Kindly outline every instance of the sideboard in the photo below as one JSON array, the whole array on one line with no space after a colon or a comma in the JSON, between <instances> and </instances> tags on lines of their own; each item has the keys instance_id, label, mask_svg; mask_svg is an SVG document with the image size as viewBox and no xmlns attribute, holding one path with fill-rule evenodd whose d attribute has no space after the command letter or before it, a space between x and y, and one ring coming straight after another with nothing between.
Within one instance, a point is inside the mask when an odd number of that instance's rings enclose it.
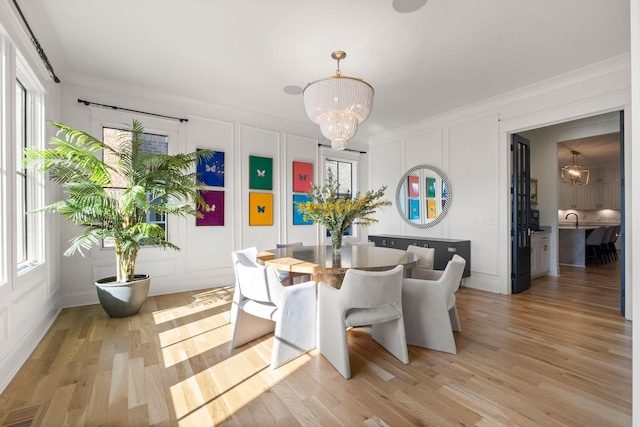
<instances>
[{"instance_id":1,"label":"sideboard","mask_svg":"<svg viewBox=\"0 0 640 427\"><path fill-rule=\"evenodd\" d=\"M404 250L411 245L433 248L435 248L434 269L439 270L444 270L448 261L456 254L460 255L466 260L466 264L463 277L469 277L471 261L470 252L470 240L464 240L433 238L397 235L369 235L368 240L375 243L376 246L387 247Z\"/></svg>"}]
</instances>

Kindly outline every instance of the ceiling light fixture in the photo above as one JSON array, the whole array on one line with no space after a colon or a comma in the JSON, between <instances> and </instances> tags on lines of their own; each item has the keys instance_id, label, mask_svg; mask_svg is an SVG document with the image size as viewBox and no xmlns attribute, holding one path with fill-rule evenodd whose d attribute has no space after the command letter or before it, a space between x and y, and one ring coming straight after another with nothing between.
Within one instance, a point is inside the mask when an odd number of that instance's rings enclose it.
<instances>
[{"instance_id":1,"label":"ceiling light fixture","mask_svg":"<svg viewBox=\"0 0 640 427\"><path fill-rule=\"evenodd\" d=\"M331 141L331 148L337 150L345 150L346 142L355 135L358 125L367 119L372 109L374 91L371 85L358 78L348 77L341 75L340 68L340 61L346 57L346 53L342 51L334 51L331 56L337 63L337 70L335 76L315 81L307 85L303 92L305 107L308 117L315 123L319 124L322 134Z\"/></svg>"},{"instance_id":2,"label":"ceiling light fixture","mask_svg":"<svg viewBox=\"0 0 640 427\"><path fill-rule=\"evenodd\" d=\"M579 152L572 150L573 160L572 165L568 165L561 168L561 175L563 183L569 183L573 185L587 185L589 181L590 171L578 165L577 158L580 154Z\"/></svg>"}]
</instances>

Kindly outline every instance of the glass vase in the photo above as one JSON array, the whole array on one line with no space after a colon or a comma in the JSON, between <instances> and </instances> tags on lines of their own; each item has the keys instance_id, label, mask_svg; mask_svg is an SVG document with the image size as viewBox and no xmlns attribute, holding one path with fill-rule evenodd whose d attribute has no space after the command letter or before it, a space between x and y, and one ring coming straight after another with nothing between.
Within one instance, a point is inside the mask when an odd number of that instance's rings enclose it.
<instances>
[{"instance_id":1,"label":"glass vase","mask_svg":"<svg viewBox=\"0 0 640 427\"><path fill-rule=\"evenodd\" d=\"M334 256L339 255L341 251L342 241L342 234L338 232L330 232L331 236L332 249Z\"/></svg>"}]
</instances>

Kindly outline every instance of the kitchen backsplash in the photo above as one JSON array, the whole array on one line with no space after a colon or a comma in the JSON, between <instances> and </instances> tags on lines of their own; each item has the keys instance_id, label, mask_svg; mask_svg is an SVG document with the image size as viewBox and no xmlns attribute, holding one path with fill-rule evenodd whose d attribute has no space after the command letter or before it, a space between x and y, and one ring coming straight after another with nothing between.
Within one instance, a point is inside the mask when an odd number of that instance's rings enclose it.
<instances>
[{"instance_id":1,"label":"kitchen backsplash","mask_svg":"<svg viewBox=\"0 0 640 427\"><path fill-rule=\"evenodd\" d=\"M558 222L559 226L566 225L575 225L575 215L570 215L568 219L565 218L568 213L576 213L578 216L579 226L596 226L619 225L621 216L619 210L606 209L602 210L591 210L587 211L571 210L558 210Z\"/></svg>"}]
</instances>

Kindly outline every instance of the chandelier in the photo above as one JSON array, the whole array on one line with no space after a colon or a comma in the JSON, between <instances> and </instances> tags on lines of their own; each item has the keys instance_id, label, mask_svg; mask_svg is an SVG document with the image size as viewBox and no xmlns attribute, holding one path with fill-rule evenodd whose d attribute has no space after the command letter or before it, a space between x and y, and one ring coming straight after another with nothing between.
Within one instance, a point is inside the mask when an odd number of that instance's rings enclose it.
<instances>
[{"instance_id":1,"label":"chandelier","mask_svg":"<svg viewBox=\"0 0 640 427\"><path fill-rule=\"evenodd\" d=\"M578 165L577 158L580 154L579 152L572 150L573 160L572 165L568 165L561 168L562 183L569 183L573 185L587 185L589 180L590 171Z\"/></svg>"},{"instance_id":2,"label":"chandelier","mask_svg":"<svg viewBox=\"0 0 640 427\"><path fill-rule=\"evenodd\" d=\"M366 120L372 109L374 91L372 86L360 79L341 75L339 66L341 60L346 57L346 53L342 51L334 51L331 56L337 63L337 70L335 76L315 81L307 85L303 92L305 107L308 117L315 123L319 124L322 134L331 141L331 148L337 150L345 150L346 142L355 135L359 124Z\"/></svg>"}]
</instances>

